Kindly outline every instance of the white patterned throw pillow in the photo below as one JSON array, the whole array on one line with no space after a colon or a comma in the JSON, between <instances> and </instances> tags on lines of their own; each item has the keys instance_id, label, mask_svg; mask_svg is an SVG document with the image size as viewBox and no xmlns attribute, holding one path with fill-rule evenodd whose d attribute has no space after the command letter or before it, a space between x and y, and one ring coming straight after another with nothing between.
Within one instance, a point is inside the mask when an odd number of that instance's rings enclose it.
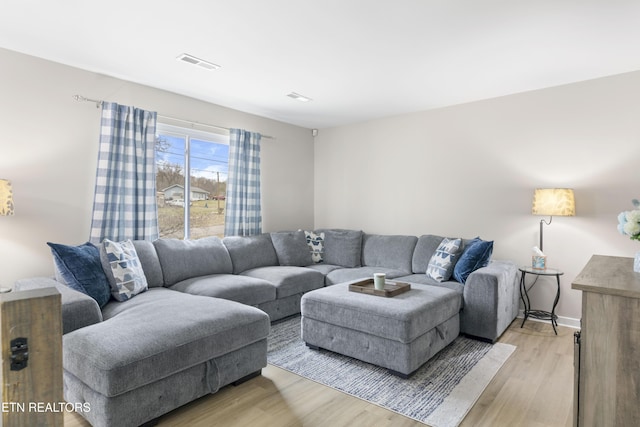
<instances>
[{"instance_id":1,"label":"white patterned throw pillow","mask_svg":"<svg viewBox=\"0 0 640 427\"><path fill-rule=\"evenodd\" d=\"M112 296L118 301L125 301L142 292L146 291L148 287L147 281L135 248L131 240L127 240L123 242L114 242L105 238L103 243L107 258L113 274L114 282L110 282Z\"/></svg>"},{"instance_id":2,"label":"white patterned throw pillow","mask_svg":"<svg viewBox=\"0 0 640 427\"><path fill-rule=\"evenodd\" d=\"M452 274L455 264L456 258L460 252L461 244L461 239L452 239L444 238L430 259L426 273L428 277L440 282L449 280Z\"/></svg>"},{"instance_id":3,"label":"white patterned throw pillow","mask_svg":"<svg viewBox=\"0 0 640 427\"><path fill-rule=\"evenodd\" d=\"M312 258L313 263L323 263L324 244L325 232L316 233L312 231L304 231L306 239L307 244L311 250Z\"/></svg>"}]
</instances>

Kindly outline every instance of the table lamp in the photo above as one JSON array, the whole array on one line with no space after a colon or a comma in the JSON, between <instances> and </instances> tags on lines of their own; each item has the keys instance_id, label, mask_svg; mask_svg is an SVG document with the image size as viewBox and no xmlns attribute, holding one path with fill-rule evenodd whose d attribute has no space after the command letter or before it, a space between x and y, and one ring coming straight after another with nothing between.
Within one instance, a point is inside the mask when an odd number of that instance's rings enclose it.
<instances>
[{"instance_id":1,"label":"table lamp","mask_svg":"<svg viewBox=\"0 0 640 427\"><path fill-rule=\"evenodd\" d=\"M561 188L539 189L534 190L532 210L532 214L548 216L551 217L547 223L544 219L540 219L539 249L543 252L543 222L550 226L553 216L575 216L575 202L573 189Z\"/></svg>"},{"instance_id":2,"label":"table lamp","mask_svg":"<svg viewBox=\"0 0 640 427\"><path fill-rule=\"evenodd\" d=\"M0 179L0 216L8 216L14 214L13 195L10 181L5 179ZM10 292L12 288L0 286L0 293Z\"/></svg>"},{"instance_id":3,"label":"table lamp","mask_svg":"<svg viewBox=\"0 0 640 427\"><path fill-rule=\"evenodd\" d=\"M8 216L14 214L13 195L12 191L11 182L5 179L0 179L0 216Z\"/></svg>"}]
</instances>

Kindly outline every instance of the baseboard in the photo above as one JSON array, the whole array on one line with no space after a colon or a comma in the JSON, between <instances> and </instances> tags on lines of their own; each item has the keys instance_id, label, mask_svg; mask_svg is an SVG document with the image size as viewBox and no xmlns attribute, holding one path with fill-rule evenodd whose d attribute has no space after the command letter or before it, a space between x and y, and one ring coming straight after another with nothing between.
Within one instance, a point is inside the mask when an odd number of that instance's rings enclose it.
<instances>
[{"instance_id":1,"label":"baseboard","mask_svg":"<svg viewBox=\"0 0 640 427\"><path fill-rule=\"evenodd\" d=\"M558 325L568 327L575 329L581 329L581 319L570 318L568 317L558 316L557 321ZM527 320L543 322L549 323L549 320L542 320L529 317ZM524 316L523 309L519 310L518 318L522 319Z\"/></svg>"}]
</instances>

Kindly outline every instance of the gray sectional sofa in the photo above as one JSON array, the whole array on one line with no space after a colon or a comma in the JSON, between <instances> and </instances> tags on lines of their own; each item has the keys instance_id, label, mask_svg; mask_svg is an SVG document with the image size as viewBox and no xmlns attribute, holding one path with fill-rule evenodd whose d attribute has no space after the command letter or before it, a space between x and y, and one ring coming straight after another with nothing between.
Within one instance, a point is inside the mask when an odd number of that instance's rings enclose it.
<instances>
[{"instance_id":1,"label":"gray sectional sofa","mask_svg":"<svg viewBox=\"0 0 640 427\"><path fill-rule=\"evenodd\" d=\"M357 230L330 229L311 232L316 239L321 236L322 251L311 251L309 235L302 231L271 233L249 237L206 238L192 241L165 239L132 242L146 281L146 290L122 302L112 299L101 307L95 299L64 284L64 277L23 279L15 284L16 291L55 285L62 295L63 353L65 400L90 404L92 411L81 414L94 426L133 426L143 424L190 401L223 387L258 375L266 363L266 342L271 322L299 313L302 296L315 289L370 277L376 272L385 272L389 279L451 289L460 296L460 332L494 342L517 316L519 301L515 264L496 260L469 273L464 284L453 280L435 281L426 274L428 264L443 238L435 235L411 236L367 234ZM102 248L100 259L108 277L109 263ZM463 240L463 247L470 244L473 240Z\"/></svg>"}]
</instances>

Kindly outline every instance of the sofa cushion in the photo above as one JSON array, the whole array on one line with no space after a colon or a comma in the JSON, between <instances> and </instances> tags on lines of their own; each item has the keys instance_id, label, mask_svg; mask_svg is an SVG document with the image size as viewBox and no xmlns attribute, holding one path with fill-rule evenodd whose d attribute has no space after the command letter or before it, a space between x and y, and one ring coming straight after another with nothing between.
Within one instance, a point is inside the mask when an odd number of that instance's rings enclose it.
<instances>
[{"instance_id":1,"label":"sofa cushion","mask_svg":"<svg viewBox=\"0 0 640 427\"><path fill-rule=\"evenodd\" d=\"M317 264L313 264L309 266L306 267L320 272L325 276L331 272L338 269L342 269L344 267L339 266L321 263Z\"/></svg>"},{"instance_id":2,"label":"sofa cushion","mask_svg":"<svg viewBox=\"0 0 640 427\"><path fill-rule=\"evenodd\" d=\"M280 266L306 266L313 263L311 253L304 232L300 230L296 231L274 232L270 234L273 246L276 252Z\"/></svg>"},{"instance_id":3,"label":"sofa cushion","mask_svg":"<svg viewBox=\"0 0 640 427\"><path fill-rule=\"evenodd\" d=\"M230 236L223 239L224 244L228 250L232 261L233 273L237 274L250 269L267 266L275 266L279 264L278 259L269 234L263 234L255 236Z\"/></svg>"},{"instance_id":4,"label":"sofa cushion","mask_svg":"<svg viewBox=\"0 0 640 427\"><path fill-rule=\"evenodd\" d=\"M385 267L391 269L400 270L407 274L412 271L412 258L418 238L414 236L390 235L384 235L364 234L362 244L362 261L364 266L379 267Z\"/></svg>"},{"instance_id":5,"label":"sofa cushion","mask_svg":"<svg viewBox=\"0 0 640 427\"><path fill-rule=\"evenodd\" d=\"M61 303L63 334L76 330L95 323L101 322L103 319L102 313L95 299L92 298L84 293L77 291L57 281L50 277L35 277L31 278L17 280L14 284L14 290L19 291L55 287L61 295Z\"/></svg>"},{"instance_id":6,"label":"sofa cushion","mask_svg":"<svg viewBox=\"0 0 640 427\"><path fill-rule=\"evenodd\" d=\"M192 278L179 282L169 288L170 289L196 295L222 298L253 306L267 302L272 301L276 299L276 286L265 280L240 275L222 274Z\"/></svg>"},{"instance_id":7,"label":"sofa cushion","mask_svg":"<svg viewBox=\"0 0 640 427\"><path fill-rule=\"evenodd\" d=\"M226 300L215 298L195 296L162 288L154 288L120 305L118 313L102 322L72 332L63 336L63 361L64 369L97 392L109 398L157 381L196 365L221 356L267 338L270 326L268 315L256 308Z\"/></svg>"},{"instance_id":8,"label":"sofa cushion","mask_svg":"<svg viewBox=\"0 0 640 427\"><path fill-rule=\"evenodd\" d=\"M241 275L265 280L273 284L276 289L276 298L280 299L297 294L320 288L324 286L324 275L316 270L303 267L287 266L271 266L267 267L260 267L248 270Z\"/></svg>"},{"instance_id":9,"label":"sofa cushion","mask_svg":"<svg viewBox=\"0 0 640 427\"><path fill-rule=\"evenodd\" d=\"M98 304L101 308L108 302L111 297L110 286L101 264L99 249L90 242L77 246L72 246L47 242L47 244L51 249L56 270L56 279L66 285L95 299Z\"/></svg>"},{"instance_id":10,"label":"sofa cushion","mask_svg":"<svg viewBox=\"0 0 640 427\"><path fill-rule=\"evenodd\" d=\"M165 285L170 286L180 281L193 277L215 274L232 273L232 265L230 256L226 248L218 237L207 237L202 239L192 240L166 239L159 239L153 242L159 258L163 274Z\"/></svg>"},{"instance_id":11,"label":"sofa cushion","mask_svg":"<svg viewBox=\"0 0 640 427\"><path fill-rule=\"evenodd\" d=\"M325 283L327 286L347 282L351 282L357 280L361 280L373 278L374 273L385 273L387 279L392 279L396 277L406 275L407 273L401 270L396 270L383 267L359 267L355 268L338 268L326 274Z\"/></svg>"},{"instance_id":12,"label":"sofa cushion","mask_svg":"<svg viewBox=\"0 0 640 427\"><path fill-rule=\"evenodd\" d=\"M328 264L337 265L344 267L361 267L362 239L362 231L358 230L325 230L324 249L324 263Z\"/></svg>"},{"instance_id":13,"label":"sofa cushion","mask_svg":"<svg viewBox=\"0 0 640 427\"><path fill-rule=\"evenodd\" d=\"M164 278L162 272L162 268L153 242L146 240L134 240L133 244L141 264L147 281L148 287L164 287Z\"/></svg>"},{"instance_id":14,"label":"sofa cushion","mask_svg":"<svg viewBox=\"0 0 640 427\"><path fill-rule=\"evenodd\" d=\"M456 261L461 249L462 239L453 239L445 238L439 245L435 252L430 259L426 274L431 278L439 282L446 281L451 277Z\"/></svg>"},{"instance_id":15,"label":"sofa cushion","mask_svg":"<svg viewBox=\"0 0 640 427\"><path fill-rule=\"evenodd\" d=\"M459 282L464 284L471 273L479 268L486 267L489 263L493 249L493 241L484 241L478 238L477 238L467 244L455 265L453 272L453 278Z\"/></svg>"},{"instance_id":16,"label":"sofa cushion","mask_svg":"<svg viewBox=\"0 0 640 427\"><path fill-rule=\"evenodd\" d=\"M110 284L112 296L118 301L125 301L148 289L147 281L135 248L131 240L127 240L122 242L114 242L106 238L102 245L106 260L107 267L103 269Z\"/></svg>"},{"instance_id":17,"label":"sofa cushion","mask_svg":"<svg viewBox=\"0 0 640 427\"><path fill-rule=\"evenodd\" d=\"M307 244L309 246L312 256L312 260L314 264L323 263L324 247L324 240L325 236L324 232L304 231Z\"/></svg>"},{"instance_id":18,"label":"sofa cushion","mask_svg":"<svg viewBox=\"0 0 640 427\"><path fill-rule=\"evenodd\" d=\"M412 258L412 269L413 273L426 273L430 259L442 241L444 237L433 235L421 235L418 239Z\"/></svg>"}]
</instances>

